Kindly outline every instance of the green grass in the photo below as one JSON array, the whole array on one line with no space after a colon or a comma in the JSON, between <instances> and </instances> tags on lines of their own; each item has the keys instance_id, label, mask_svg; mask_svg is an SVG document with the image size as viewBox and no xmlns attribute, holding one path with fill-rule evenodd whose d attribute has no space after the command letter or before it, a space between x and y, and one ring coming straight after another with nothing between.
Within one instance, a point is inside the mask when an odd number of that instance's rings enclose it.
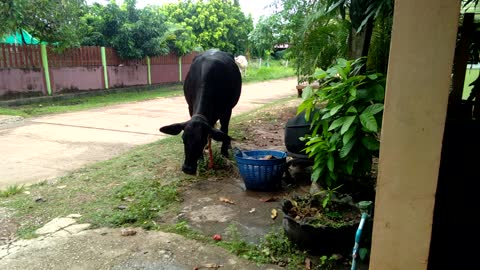
<instances>
[{"instance_id":1,"label":"green grass","mask_svg":"<svg viewBox=\"0 0 480 270\"><path fill-rule=\"evenodd\" d=\"M472 86L469 86L469 84L473 82L478 77L480 69L476 68L467 68L466 74L465 78L464 89L462 97L465 101L469 96L471 91Z\"/></svg>"},{"instance_id":2,"label":"green grass","mask_svg":"<svg viewBox=\"0 0 480 270\"><path fill-rule=\"evenodd\" d=\"M180 201L179 193L182 188L192 182L213 175L231 175L233 161L229 160L220 161L219 152L220 144L213 144L217 168L213 172L204 170L205 164L199 166L199 170L204 172L198 177L183 174L180 169L183 159L183 144L180 136L175 136L149 144L137 147L118 157L91 165L78 170L58 179L54 184L42 183L26 187L13 186L0 193L0 206L15 211L15 219L21 221L18 233L21 237L32 237L32 232L55 217L78 213L82 215L81 222L91 223L95 227L120 227L126 225L141 226L145 228L155 228L157 220L163 216L176 211ZM243 133L238 126L240 122L255 118L264 109L281 104L292 99L285 99L265 106L252 112L246 113L232 119L231 129L231 136L235 138ZM44 202L35 202L38 197L44 198Z\"/></svg>"},{"instance_id":3,"label":"green grass","mask_svg":"<svg viewBox=\"0 0 480 270\"><path fill-rule=\"evenodd\" d=\"M174 85L172 86L165 86L152 90L141 90L132 92L108 93L103 95L79 97L57 101L51 101L40 103L35 103L27 105L4 107L0 107L0 115L12 115L26 117L31 117L49 114L71 112L130 102L144 101L161 97L165 97L183 95L182 85ZM263 81L295 76L294 69L285 67L278 61L270 61L270 66L267 67L264 62L261 67L254 63L248 68L247 75L243 80L246 83Z\"/></svg>"},{"instance_id":4,"label":"green grass","mask_svg":"<svg viewBox=\"0 0 480 270\"><path fill-rule=\"evenodd\" d=\"M180 137L171 137L154 143L138 147L121 156L83 168L61 178L54 184L41 183L28 187L29 194L22 193L6 198L0 198L0 206L15 211L15 218L22 221L18 233L20 237L31 237L32 232L53 218L74 213L82 214L81 222L91 223L95 227L120 227L127 224L149 228L155 227L155 220L160 217L167 211L174 211L180 200L178 190L182 184L187 184L193 177L181 173L180 168L182 156L177 154L183 151L182 143ZM36 197L42 197L45 202L35 202Z\"/></svg>"},{"instance_id":5,"label":"green grass","mask_svg":"<svg viewBox=\"0 0 480 270\"><path fill-rule=\"evenodd\" d=\"M247 83L252 82L256 82L282 78L291 77L295 76L295 70L291 67L293 66L285 67L281 61L276 61L272 60L269 63L269 67L264 60L261 67L258 66L258 62L250 63L247 69L247 76L242 80Z\"/></svg>"},{"instance_id":6,"label":"green grass","mask_svg":"<svg viewBox=\"0 0 480 270\"><path fill-rule=\"evenodd\" d=\"M58 179L53 183L45 182L25 187L12 187L1 193L9 196L0 196L0 206L12 211L13 219L20 225L16 233L19 237L27 239L37 237L36 230L55 217L64 217L73 213L81 214L80 223L91 223L93 228L134 226L176 233L203 243L219 245L237 256L259 263L281 263L288 269L302 269L306 254L295 247L279 229L273 230L256 245L245 242L234 226L230 226L227 239L219 242L213 241L210 235L205 235L191 228L186 221L174 224L162 223L162 219L178 215L181 205L182 191L195 181L201 181L206 177L213 176L231 175L231 169L228 165L231 160L220 160L219 153L220 144L213 144L217 168L213 172L204 170L205 163L199 165L199 177L183 174L180 169L183 158L183 144L179 135L148 144L136 147L121 156L85 167ZM266 121L272 118L272 111L282 108L295 98L286 98L233 118L231 122L231 136L237 139L242 138L244 134L243 125L254 119ZM320 269L333 269L322 263ZM43 198L42 203L34 200L39 197Z\"/></svg>"},{"instance_id":7,"label":"green grass","mask_svg":"<svg viewBox=\"0 0 480 270\"><path fill-rule=\"evenodd\" d=\"M17 185L14 185L9 187L5 190L0 190L0 198L6 198L20 193L24 191L24 187L22 184L21 186Z\"/></svg>"}]
</instances>

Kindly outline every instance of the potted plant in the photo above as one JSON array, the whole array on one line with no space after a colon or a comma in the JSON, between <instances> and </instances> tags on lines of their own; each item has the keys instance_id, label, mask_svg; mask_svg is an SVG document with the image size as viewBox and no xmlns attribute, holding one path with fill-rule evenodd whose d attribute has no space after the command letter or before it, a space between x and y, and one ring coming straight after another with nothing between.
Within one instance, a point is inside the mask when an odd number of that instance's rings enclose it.
<instances>
[{"instance_id":1,"label":"potted plant","mask_svg":"<svg viewBox=\"0 0 480 270\"><path fill-rule=\"evenodd\" d=\"M339 253L346 254L351 252L353 240L352 235L354 235L360 221L361 213L358 207L347 197L339 198L334 194L335 190L330 189L325 191L299 196L297 195L283 201L282 208L284 215L283 225L285 233L289 239L297 244L300 248L308 250L315 254Z\"/></svg>"},{"instance_id":2,"label":"potted plant","mask_svg":"<svg viewBox=\"0 0 480 270\"><path fill-rule=\"evenodd\" d=\"M315 247L302 243L308 249L326 250L326 245L335 245L335 241L328 241L327 232L338 242L343 242L343 238L349 239L347 245L351 248L360 217L360 210L354 206L357 201L366 199L373 201L373 197L357 197L351 192L352 198L344 194L362 187L374 194L374 179L371 175L374 157L378 156L379 144L379 137L383 108L385 77L381 74L359 74L365 59L358 59L354 61L348 61L344 59L338 59L335 64L325 71L318 69L312 77L320 83L319 89L305 88L302 95L303 101L298 109L298 113L305 112L305 117L312 122L311 134L306 134L303 138L306 142L305 152L313 161L311 179L313 184L319 186L322 191L298 197L286 198L283 203L284 221L284 228L289 238L295 242L303 239L294 236L302 234L291 230L306 230L315 243ZM332 251L339 252L344 251L344 247L334 246ZM317 238L314 230L318 229L325 232Z\"/></svg>"}]
</instances>

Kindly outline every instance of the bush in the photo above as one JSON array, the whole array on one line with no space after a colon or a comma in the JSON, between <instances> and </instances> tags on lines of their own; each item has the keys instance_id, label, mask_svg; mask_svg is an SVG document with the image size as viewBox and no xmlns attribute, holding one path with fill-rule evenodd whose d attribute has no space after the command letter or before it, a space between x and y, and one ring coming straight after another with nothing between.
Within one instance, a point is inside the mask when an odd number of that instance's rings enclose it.
<instances>
[{"instance_id":1,"label":"bush","mask_svg":"<svg viewBox=\"0 0 480 270\"><path fill-rule=\"evenodd\" d=\"M382 120L382 114L384 98L385 78L382 74L376 73L365 75L359 74L364 64L364 58L353 60L337 59L336 64L329 67L326 71L319 69L309 78L319 82L320 87L315 90L308 86L303 92L303 101L298 109L298 113L305 111L306 118L312 121L312 134L305 135L306 146L304 150L314 161L311 179L332 189L341 175L349 175L357 177L363 177L369 174L372 168L373 157L378 156L379 144L379 136Z\"/></svg>"}]
</instances>

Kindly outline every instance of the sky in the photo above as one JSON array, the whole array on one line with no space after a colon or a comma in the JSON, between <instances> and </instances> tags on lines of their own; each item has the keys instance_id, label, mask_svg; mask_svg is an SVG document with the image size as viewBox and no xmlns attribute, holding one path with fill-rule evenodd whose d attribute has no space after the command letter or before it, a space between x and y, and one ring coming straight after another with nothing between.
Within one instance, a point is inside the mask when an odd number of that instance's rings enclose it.
<instances>
[{"instance_id":1,"label":"sky","mask_svg":"<svg viewBox=\"0 0 480 270\"><path fill-rule=\"evenodd\" d=\"M275 0L240 0L240 5L243 11L246 15L251 14L253 18L255 23L257 22L260 16L265 15L270 15L271 11L267 8L268 9L264 9ZM137 8L142 8L148 5L161 5L167 3L175 3L179 0L137 0ZM96 2L103 4L106 4L111 0L85 0L89 4ZM117 4L121 5L123 2L123 0L116 0Z\"/></svg>"}]
</instances>

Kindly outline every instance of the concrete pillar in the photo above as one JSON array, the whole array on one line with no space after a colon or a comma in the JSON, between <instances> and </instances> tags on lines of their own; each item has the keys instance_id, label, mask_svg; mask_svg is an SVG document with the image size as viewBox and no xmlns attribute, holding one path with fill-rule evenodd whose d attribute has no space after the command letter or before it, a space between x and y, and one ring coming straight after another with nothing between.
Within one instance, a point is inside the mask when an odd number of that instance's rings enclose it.
<instances>
[{"instance_id":1,"label":"concrete pillar","mask_svg":"<svg viewBox=\"0 0 480 270\"><path fill-rule=\"evenodd\" d=\"M372 244L372 253L369 270L423 270L427 269L433 214L448 96L460 7L460 1L444 0L396 0L387 83L386 97L381 139L380 158Z\"/></svg>"}]
</instances>

